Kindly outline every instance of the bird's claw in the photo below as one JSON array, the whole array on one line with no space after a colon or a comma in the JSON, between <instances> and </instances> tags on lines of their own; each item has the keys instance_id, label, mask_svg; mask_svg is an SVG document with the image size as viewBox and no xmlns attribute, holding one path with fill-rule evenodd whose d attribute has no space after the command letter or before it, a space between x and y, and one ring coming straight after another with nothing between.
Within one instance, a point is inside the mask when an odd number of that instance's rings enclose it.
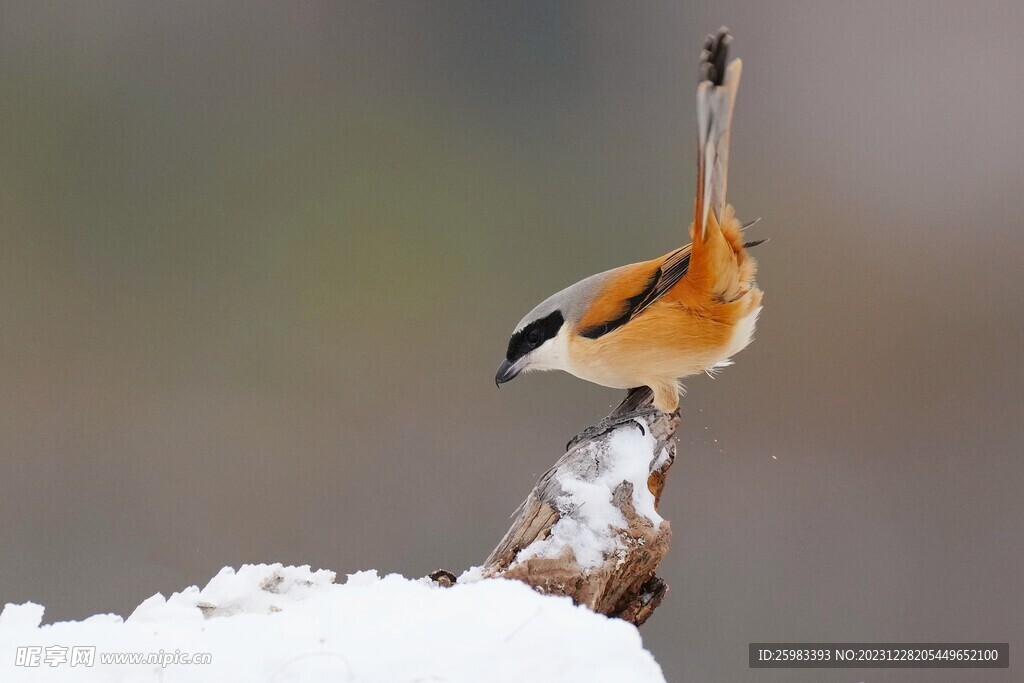
<instances>
[{"instance_id":1,"label":"bird's claw","mask_svg":"<svg viewBox=\"0 0 1024 683\"><path fill-rule=\"evenodd\" d=\"M635 426L639 429L642 435L647 436L646 424L636 418L650 417L658 412L655 408L649 407L641 410L616 415L614 414L604 418L598 423L587 428L572 438L566 445L566 451L570 451L582 444L589 442L622 426L628 424Z\"/></svg>"}]
</instances>

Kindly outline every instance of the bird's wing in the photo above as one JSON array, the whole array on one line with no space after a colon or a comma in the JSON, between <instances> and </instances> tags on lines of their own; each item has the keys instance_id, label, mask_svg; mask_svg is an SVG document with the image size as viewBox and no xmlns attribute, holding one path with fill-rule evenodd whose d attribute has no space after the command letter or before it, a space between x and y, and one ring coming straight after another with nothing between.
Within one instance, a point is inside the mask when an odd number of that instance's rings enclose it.
<instances>
[{"instance_id":1,"label":"bird's wing","mask_svg":"<svg viewBox=\"0 0 1024 683\"><path fill-rule=\"evenodd\" d=\"M641 295L630 300L628 315L623 322L634 318L674 287L686 273L689 267L693 245L687 245L666 256L653 275L647 289Z\"/></svg>"},{"instance_id":2,"label":"bird's wing","mask_svg":"<svg viewBox=\"0 0 1024 683\"><path fill-rule=\"evenodd\" d=\"M662 258L632 266L636 270L627 280L632 281L632 285L618 297L619 303L614 311L593 311L600 320L582 321L580 332L581 336L596 339L618 328L636 317L671 290L683 277L689 269L692 252L692 244L688 244ZM763 243L767 239L745 242L743 248L751 248ZM754 220L742 226L743 231L758 221Z\"/></svg>"},{"instance_id":3,"label":"bird's wing","mask_svg":"<svg viewBox=\"0 0 1024 683\"><path fill-rule=\"evenodd\" d=\"M595 339L615 330L634 318L671 289L686 273L690 263L691 245L687 245L660 259L633 265L624 277L618 278L614 286L621 291L615 298L618 302L614 311L594 311L604 319L592 322L582 322L580 333L584 337Z\"/></svg>"}]
</instances>

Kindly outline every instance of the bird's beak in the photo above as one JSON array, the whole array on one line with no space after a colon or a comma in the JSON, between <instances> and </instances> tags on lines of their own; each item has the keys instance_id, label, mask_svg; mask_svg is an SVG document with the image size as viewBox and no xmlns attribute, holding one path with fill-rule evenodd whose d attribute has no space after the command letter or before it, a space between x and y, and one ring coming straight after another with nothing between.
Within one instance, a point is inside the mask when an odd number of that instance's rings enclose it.
<instances>
[{"instance_id":1,"label":"bird's beak","mask_svg":"<svg viewBox=\"0 0 1024 683\"><path fill-rule=\"evenodd\" d=\"M502 361L497 371L495 378L496 387L515 378L521 372L522 368L521 362L511 363L507 359Z\"/></svg>"}]
</instances>

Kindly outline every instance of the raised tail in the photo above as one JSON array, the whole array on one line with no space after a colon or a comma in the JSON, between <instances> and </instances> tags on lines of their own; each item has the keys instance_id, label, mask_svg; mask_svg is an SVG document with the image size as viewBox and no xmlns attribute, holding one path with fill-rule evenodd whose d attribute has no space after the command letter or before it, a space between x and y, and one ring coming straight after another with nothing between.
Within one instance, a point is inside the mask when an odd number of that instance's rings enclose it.
<instances>
[{"instance_id":1,"label":"raised tail","mask_svg":"<svg viewBox=\"0 0 1024 683\"><path fill-rule=\"evenodd\" d=\"M741 60L736 59L727 65L728 50L732 37L727 28L722 27L716 34L707 38L700 59L700 80L697 91L698 149L698 183L696 196L693 240L698 243L703 242L708 230L708 217L710 210L715 212L714 226L722 223L725 212L730 132L733 111L742 69Z\"/></svg>"}]
</instances>

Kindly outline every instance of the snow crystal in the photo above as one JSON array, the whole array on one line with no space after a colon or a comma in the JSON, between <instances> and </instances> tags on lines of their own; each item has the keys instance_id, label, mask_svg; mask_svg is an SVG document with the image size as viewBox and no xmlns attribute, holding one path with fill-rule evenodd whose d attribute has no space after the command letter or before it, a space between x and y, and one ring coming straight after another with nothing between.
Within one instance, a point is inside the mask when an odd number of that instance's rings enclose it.
<instances>
[{"instance_id":1,"label":"snow crystal","mask_svg":"<svg viewBox=\"0 0 1024 683\"><path fill-rule=\"evenodd\" d=\"M442 681L464 683L540 680L558 682L629 681L639 683L664 682L659 666L644 648L635 626L576 606L567 598L541 595L523 583L499 579L480 580L447 588L395 575L380 577L375 571L352 573L345 584L333 583L334 573L276 564L224 569L202 589L190 587L165 599L159 594L143 602L126 621L111 615L41 626L43 607L30 603L6 606L0 616L0 677L3 681L140 682L183 683L225 681L388 683L394 681ZM14 666L19 648L94 646L96 659L92 666L39 662L34 666ZM211 654L210 664L103 664L103 654L171 652ZM467 578L476 576L480 570L468 570Z\"/></svg>"}]
</instances>

